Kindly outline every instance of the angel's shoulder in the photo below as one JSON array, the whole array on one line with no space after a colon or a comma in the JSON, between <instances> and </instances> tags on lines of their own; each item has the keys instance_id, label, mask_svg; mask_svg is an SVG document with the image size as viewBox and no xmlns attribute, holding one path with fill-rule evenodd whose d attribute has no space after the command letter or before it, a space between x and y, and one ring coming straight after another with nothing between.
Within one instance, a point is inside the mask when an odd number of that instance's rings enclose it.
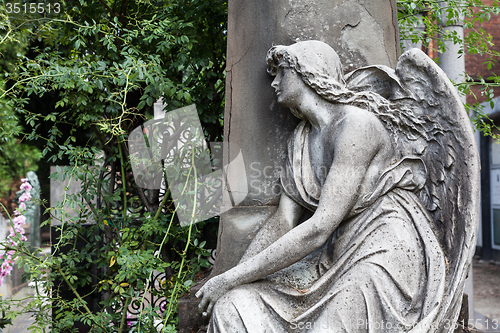
<instances>
[{"instance_id":1,"label":"angel's shoulder","mask_svg":"<svg viewBox=\"0 0 500 333\"><path fill-rule=\"evenodd\" d=\"M380 135L388 133L382 123L376 115L368 111L358 107L349 105L346 109L345 117L342 119L342 123L340 127L345 131L356 137L361 136L361 137L376 138L380 137Z\"/></svg>"}]
</instances>

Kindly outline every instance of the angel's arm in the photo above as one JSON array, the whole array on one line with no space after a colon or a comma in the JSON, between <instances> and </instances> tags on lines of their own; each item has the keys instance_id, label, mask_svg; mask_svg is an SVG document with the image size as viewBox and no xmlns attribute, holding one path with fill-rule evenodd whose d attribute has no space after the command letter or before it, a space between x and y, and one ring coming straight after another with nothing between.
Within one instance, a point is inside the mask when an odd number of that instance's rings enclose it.
<instances>
[{"instance_id":1,"label":"angel's arm","mask_svg":"<svg viewBox=\"0 0 500 333\"><path fill-rule=\"evenodd\" d=\"M318 207L312 217L289 231L259 253L225 273L227 278L238 285L254 281L287 267L303 258L321 246L338 226L353 207L358 198L358 192L373 158L380 148L380 142L370 121L361 119L357 117L348 117L340 127L334 141L334 157L331 168L323 188Z\"/></svg>"},{"instance_id":2,"label":"angel's arm","mask_svg":"<svg viewBox=\"0 0 500 333\"><path fill-rule=\"evenodd\" d=\"M265 224L259 231L252 241L241 260L240 263L245 261L259 253L295 227L298 223L304 209L303 207L299 205L284 193L282 193L277 211L273 214Z\"/></svg>"},{"instance_id":3,"label":"angel's arm","mask_svg":"<svg viewBox=\"0 0 500 333\"><path fill-rule=\"evenodd\" d=\"M352 117L345 120L335 136L334 147L334 159L326 181L323 187L319 205L313 216L299 225L292 229L256 255L234 267L230 270L208 281L198 292L197 296L204 296L199 308L209 307L206 312L210 313L211 309L219 297L233 287L255 281L295 263L322 246L331 234L338 226L353 207L358 197L358 191L363 181L368 168L381 145L379 138L370 121L357 117Z\"/></svg>"}]
</instances>

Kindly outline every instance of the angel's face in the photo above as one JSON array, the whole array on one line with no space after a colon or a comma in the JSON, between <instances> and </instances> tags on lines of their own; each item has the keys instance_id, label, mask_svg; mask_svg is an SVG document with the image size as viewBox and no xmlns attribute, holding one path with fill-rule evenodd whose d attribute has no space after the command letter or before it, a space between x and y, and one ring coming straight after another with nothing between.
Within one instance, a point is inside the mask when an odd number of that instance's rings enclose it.
<instances>
[{"instance_id":1,"label":"angel's face","mask_svg":"<svg viewBox=\"0 0 500 333\"><path fill-rule=\"evenodd\" d=\"M299 108L301 98L305 90L305 84L302 79L300 74L296 70L285 64L280 64L277 69L277 74L271 85L275 90L277 96L277 100L280 105L291 108Z\"/></svg>"}]
</instances>

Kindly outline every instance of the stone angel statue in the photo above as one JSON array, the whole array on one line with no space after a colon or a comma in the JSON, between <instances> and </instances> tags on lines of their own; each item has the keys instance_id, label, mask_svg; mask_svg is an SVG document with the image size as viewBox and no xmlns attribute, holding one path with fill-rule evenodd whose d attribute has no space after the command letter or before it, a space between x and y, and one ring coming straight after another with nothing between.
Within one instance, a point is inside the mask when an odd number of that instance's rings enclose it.
<instances>
[{"instance_id":1,"label":"stone angel statue","mask_svg":"<svg viewBox=\"0 0 500 333\"><path fill-rule=\"evenodd\" d=\"M276 77L271 85L276 90L277 101L301 120L289 140L286 171L281 174L282 193L277 211L260 230L237 266L207 281L196 295L202 298L200 306L211 318L208 332L452 332L460 309L464 283L471 261L475 244L479 189L479 159L470 123L456 91L440 68L421 51L414 49L401 55L395 70L384 66L372 66L361 68L344 76L339 57L331 47L319 41L304 41L288 46L274 46L267 52L268 72Z\"/></svg>"}]
</instances>

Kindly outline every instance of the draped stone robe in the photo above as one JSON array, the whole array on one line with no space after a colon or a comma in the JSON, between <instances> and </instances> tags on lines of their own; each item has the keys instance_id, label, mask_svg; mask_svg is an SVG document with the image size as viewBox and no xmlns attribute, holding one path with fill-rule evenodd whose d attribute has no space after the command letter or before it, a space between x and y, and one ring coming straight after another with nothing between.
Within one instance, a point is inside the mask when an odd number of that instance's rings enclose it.
<instances>
[{"instance_id":1,"label":"draped stone robe","mask_svg":"<svg viewBox=\"0 0 500 333\"><path fill-rule=\"evenodd\" d=\"M298 262L261 280L234 288L221 298L215 305L208 332L423 332L432 332L437 329L435 321L440 310L444 292L445 274L444 254L432 230L429 214L412 191L422 187L426 178L425 166L419 158L406 157L386 170L379 179L373 191L358 200L351 212L320 248ZM310 124L304 120L298 125L289 141L287 167L281 178L283 188L294 201L312 211L317 208L321 195L321 190L326 174L320 179L315 175L309 153L309 140Z\"/></svg>"}]
</instances>

